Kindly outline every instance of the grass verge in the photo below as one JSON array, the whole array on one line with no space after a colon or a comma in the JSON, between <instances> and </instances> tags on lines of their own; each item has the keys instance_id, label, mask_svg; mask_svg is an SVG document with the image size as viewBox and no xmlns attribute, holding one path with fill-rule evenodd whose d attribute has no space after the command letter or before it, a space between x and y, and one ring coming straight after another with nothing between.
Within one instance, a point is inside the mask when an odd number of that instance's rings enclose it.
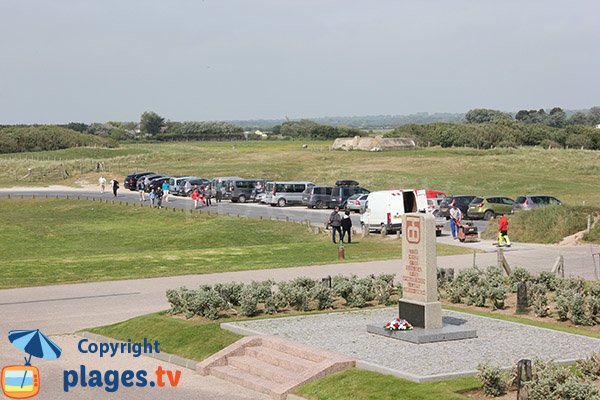
<instances>
[{"instance_id":1,"label":"grass verge","mask_svg":"<svg viewBox=\"0 0 600 400\"><path fill-rule=\"evenodd\" d=\"M509 217L509 235L511 240L519 242L540 243L557 243L567 236L572 235L587 228L587 220L589 215L599 213L600 209L592 207L561 205L563 206L552 206L535 209L527 211L518 212ZM488 227L482 234L483 238L488 239L497 240L498 228L498 220L492 220L488 223ZM583 238L600 244L600 235L591 234Z\"/></svg>"},{"instance_id":2,"label":"grass verge","mask_svg":"<svg viewBox=\"0 0 600 400\"><path fill-rule=\"evenodd\" d=\"M0 268L0 288L45 285L53 284L224 272L257 269L266 269L337 263L337 245L331 244L328 236L314 234L304 226L299 224L194 213L194 214L116 204L60 199L1 199L0 204L0 218L3 222L0 238L3 262ZM383 240L375 237L359 238L346 248L346 262L401 258L401 243L397 240ZM454 246L438 245L438 255L463 254L469 250Z\"/></svg>"},{"instance_id":3,"label":"grass verge","mask_svg":"<svg viewBox=\"0 0 600 400\"><path fill-rule=\"evenodd\" d=\"M358 369L349 369L308 383L297 389L295 393L312 400L344 400L348 399L365 400L457 400L468 399L459 393L481 387L477 378L472 377L453 379L438 382L426 383L416 383L391 376Z\"/></svg>"}]
</instances>

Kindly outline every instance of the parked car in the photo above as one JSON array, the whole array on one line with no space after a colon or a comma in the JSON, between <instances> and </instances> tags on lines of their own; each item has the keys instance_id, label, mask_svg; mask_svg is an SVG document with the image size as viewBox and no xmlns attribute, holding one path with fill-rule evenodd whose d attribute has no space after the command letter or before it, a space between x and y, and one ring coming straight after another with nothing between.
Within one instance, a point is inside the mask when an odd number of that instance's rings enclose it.
<instances>
[{"instance_id":1,"label":"parked car","mask_svg":"<svg viewBox=\"0 0 600 400\"><path fill-rule=\"evenodd\" d=\"M506 197L495 196L491 197L477 197L473 199L469 205L466 216L471 219L480 219L489 220L493 218L497 215L502 215L511 213L514 202L514 200Z\"/></svg>"},{"instance_id":2,"label":"parked car","mask_svg":"<svg viewBox=\"0 0 600 400\"><path fill-rule=\"evenodd\" d=\"M186 180L183 184L183 191L182 195L188 197L190 197L194 189L194 187L198 187L200 190L200 188L209 186L211 181L205 178L194 178Z\"/></svg>"},{"instance_id":3,"label":"parked car","mask_svg":"<svg viewBox=\"0 0 600 400\"><path fill-rule=\"evenodd\" d=\"M266 198L265 202L269 205L283 207L289 204L301 204L302 202L303 193L306 189L316 185L311 182L268 182L267 185Z\"/></svg>"},{"instance_id":4,"label":"parked car","mask_svg":"<svg viewBox=\"0 0 600 400\"><path fill-rule=\"evenodd\" d=\"M333 187L329 186L310 186L303 192L302 203L309 208L329 208L331 196L332 196Z\"/></svg>"},{"instance_id":5,"label":"parked car","mask_svg":"<svg viewBox=\"0 0 600 400\"><path fill-rule=\"evenodd\" d=\"M472 195L461 195L459 196L450 196L443 199L440 205L439 213L438 215L447 219L450 219L450 215L449 212L454 202L460 210L465 217L467 215L468 207L470 203L476 196Z\"/></svg>"},{"instance_id":6,"label":"parked car","mask_svg":"<svg viewBox=\"0 0 600 400\"><path fill-rule=\"evenodd\" d=\"M238 176L231 176L229 177L217 177L213 178L210 182L211 194L212 198L216 196L216 191L222 189L220 188L225 188L225 193L223 199L229 198L229 194L227 191L231 181L236 180L240 180L245 179Z\"/></svg>"},{"instance_id":7,"label":"parked car","mask_svg":"<svg viewBox=\"0 0 600 400\"><path fill-rule=\"evenodd\" d=\"M231 202L237 202L244 203L249 200L251 200L253 191L258 188L263 188L265 184L265 181L261 179L241 179L239 180L232 180L229 185L228 191Z\"/></svg>"},{"instance_id":8,"label":"parked car","mask_svg":"<svg viewBox=\"0 0 600 400\"><path fill-rule=\"evenodd\" d=\"M172 178L168 176L161 176L163 177L159 177L152 179L146 187L144 192L150 193L153 189L161 187L164 182L167 182Z\"/></svg>"},{"instance_id":9,"label":"parked car","mask_svg":"<svg viewBox=\"0 0 600 400\"><path fill-rule=\"evenodd\" d=\"M126 176L124 179L124 187L129 190L133 191L137 190L137 181L142 177L150 175L157 175L153 172L137 172Z\"/></svg>"},{"instance_id":10,"label":"parked car","mask_svg":"<svg viewBox=\"0 0 600 400\"><path fill-rule=\"evenodd\" d=\"M528 210L541 207L553 205L560 205L563 203L555 197L547 195L525 195L523 196L519 196L515 201L512 208L512 212L515 212L517 210Z\"/></svg>"},{"instance_id":11,"label":"parked car","mask_svg":"<svg viewBox=\"0 0 600 400\"><path fill-rule=\"evenodd\" d=\"M169 181L170 188L169 191L170 194L181 196L184 192L184 186L187 181L191 179L196 179L199 177L191 176L180 176L176 177L172 177Z\"/></svg>"},{"instance_id":12,"label":"parked car","mask_svg":"<svg viewBox=\"0 0 600 400\"><path fill-rule=\"evenodd\" d=\"M358 213L363 213L366 207L366 202L369 194L355 194L350 197L349 197L347 201L346 208L350 211L354 211Z\"/></svg>"},{"instance_id":13,"label":"parked car","mask_svg":"<svg viewBox=\"0 0 600 400\"><path fill-rule=\"evenodd\" d=\"M332 194L330 200L330 207L337 207L344 208L348 199L355 194L367 194L371 192L366 189L359 186L337 186L333 188Z\"/></svg>"}]
</instances>

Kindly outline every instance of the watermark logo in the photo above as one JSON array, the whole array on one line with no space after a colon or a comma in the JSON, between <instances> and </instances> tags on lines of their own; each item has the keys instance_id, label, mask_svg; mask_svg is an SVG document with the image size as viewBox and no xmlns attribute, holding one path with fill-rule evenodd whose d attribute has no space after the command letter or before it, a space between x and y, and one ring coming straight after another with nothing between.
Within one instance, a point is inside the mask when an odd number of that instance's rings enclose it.
<instances>
[{"instance_id":1,"label":"watermark logo","mask_svg":"<svg viewBox=\"0 0 600 400\"><path fill-rule=\"evenodd\" d=\"M43 359L52 360L59 358L62 352L60 348L39 330L14 330L9 332L8 337L9 341L18 349L28 354L29 358L25 357L25 365L16 365L6 366L2 368L0 379L1 387L3 394L7 397L13 399L25 399L37 396L40 392L41 380L38 368L31 365L31 360L32 356Z\"/></svg>"}]
</instances>

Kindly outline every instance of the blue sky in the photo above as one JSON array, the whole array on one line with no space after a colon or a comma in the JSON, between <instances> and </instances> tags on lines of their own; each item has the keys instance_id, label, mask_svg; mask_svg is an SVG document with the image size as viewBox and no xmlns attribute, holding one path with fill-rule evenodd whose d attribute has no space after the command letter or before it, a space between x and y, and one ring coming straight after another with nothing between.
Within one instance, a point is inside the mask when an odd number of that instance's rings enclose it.
<instances>
[{"instance_id":1,"label":"blue sky","mask_svg":"<svg viewBox=\"0 0 600 400\"><path fill-rule=\"evenodd\" d=\"M170 1L0 0L0 75L0 123L58 123L78 121L138 120L141 112L152 109L170 120L213 120L394 114L408 114L418 112L463 112L479 106L509 111L558 106L574 110L599 105L600 26L598 1L478 0L365 1L339 0L174 0Z\"/></svg>"}]
</instances>

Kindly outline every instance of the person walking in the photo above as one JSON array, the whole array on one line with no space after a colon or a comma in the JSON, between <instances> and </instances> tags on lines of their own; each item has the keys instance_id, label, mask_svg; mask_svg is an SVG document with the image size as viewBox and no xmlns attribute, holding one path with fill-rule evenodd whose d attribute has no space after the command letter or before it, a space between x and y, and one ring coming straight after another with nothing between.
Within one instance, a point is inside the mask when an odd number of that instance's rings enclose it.
<instances>
[{"instance_id":1,"label":"person walking","mask_svg":"<svg viewBox=\"0 0 600 400\"><path fill-rule=\"evenodd\" d=\"M217 185L215 190L215 194L216 202L219 203L222 201L222 197L221 186L219 185Z\"/></svg>"},{"instance_id":2,"label":"person walking","mask_svg":"<svg viewBox=\"0 0 600 400\"><path fill-rule=\"evenodd\" d=\"M164 192L162 188L160 187L156 189L156 194L157 206L158 208L162 208L162 203L164 195Z\"/></svg>"},{"instance_id":3,"label":"person walking","mask_svg":"<svg viewBox=\"0 0 600 400\"><path fill-rule=\"evenodd\" d=\"M139 193L139 198L140 202L146 201L145 200L145 193L146 185L143 179L139 179L137 183L137 189Z\"/></svg>"},{"instance_id":4,"label":"person walking","mask_svg":"<svg viewBox=\"0 0 600 400\"><path fill-rule=\"evenodd\" d=\"M462 214L461 210L457 207L456 202L452 202L452 207L449 213L450 215L450 221L452 236L455 241L456 241L458 232L462 218Z\"/></svg>"},{"instance_id":5,"label":"person walking","mask_svg":"<svg viewBox=\"0 0 600 400\"><path fill-rule=\"evenodd\" d=\"M198 203L200 199L200 194L198 190L197 186L195 186L193 191L191 195L191 197L194 202L194 209L197 209L198 207Z\"/></svg>"},{"instance_id":6,"label":"person walking","mask_svg":"<svg viewBox=\"0 0 600 400\"><path fill-rule=\"evenodd\" d=\"M105 190L106 182L106 178L104 176L100 176L99 180L98 181L100 187L101 193L102 194L104 194Z\"/></svg>"},{"instance_id":7,"label":"person walking","mask_svg":"<svg viewBox=\"0 0 600 400\"><path fill-rule=\"evenodd\" d=\"M503 246L503 242L506 241L506 247L511 247L511 243L508 234L508 218L504 215L503 214L499 221L498 247L499 246Z\"/></svg>"},{"instance_id":8,"label":"person walking","mask_svg":"<svg viewBox=\"0 0 600 400\"><path fill-rule=\"evenodd\" d=\"M347 243L351 243L352 219L351 221L350 210L346 210L341 220L341 229L342 229L340 242L343 243L344 241L344 237L347 235L348 238Z\"/></svg>"},{"instance_id":9,"label":"person walking","mask_svg":"<svg viewBox=\"0 0 600 400\"><path fill-rule=\"evenodd\" d=\"M116 180L111 180L111 184L114 197L117 197L117 192L119 188L119 182Z\"/></svg>"},{"instance_id":10,"label":"person walking","mask_svg":"<svg viewBox=\"0 0 600 400\"><path fill-rule=\"evenodd\" d=\"M156 199L156 192L154 188L152 188L149 193L148 196L148 197L150 200L151 207L154 207Z\"/></svg>"},{"instance_id":11,"label":"person walking","mask_svg":"<svg viewBox=\"0 0 600 400\"><path fill-rule=\"evenodd\" d=\"M170 185L168 181L164 181L161 188L162 189L164 201L168 203L169 192L170 190Z\"/></svg>"},{"instance_id":12,"label":"person walking","mask_svg":"<svg viewBox=\"0 0 600 400\"><path fill-rule=\"evenodd\" d=\"M341 217L339 214L339 207L336 206L334 210L330 215L329 220L329 225L331 226L332 230L332 237L333 243L336 243L336 232L338 232L341 241L342 237L341 224Z\"/></svg>"},{"instance_id":13,"label":"person walking","mask_svg":"<svg viewBox=\"0 0 600 400\"><path fill-rule=\"evenodd\" d=\"M211 192L209 188L205 186L204 188L203 186L203 196L205 200L205 205L208 206L206 207L211 206Z\"/></svg>"}]
</instances>

